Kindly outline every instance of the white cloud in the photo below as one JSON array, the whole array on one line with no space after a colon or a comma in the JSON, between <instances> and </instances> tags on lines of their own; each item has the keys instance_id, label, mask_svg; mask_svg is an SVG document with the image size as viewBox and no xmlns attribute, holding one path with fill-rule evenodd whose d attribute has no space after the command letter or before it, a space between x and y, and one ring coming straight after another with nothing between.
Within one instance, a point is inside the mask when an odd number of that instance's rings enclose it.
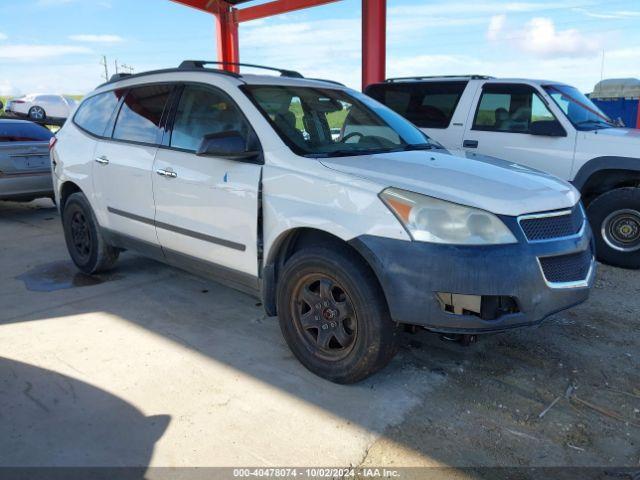
<instances>
[{"instance_id":1,"label":"white cloud","mask_svg":"<svg viewBox=\"0 0 640 480\"><path fill-rule=\"evenodd\" d=\"M0 45L0 59L5 59L29 61L62 56L73 54L86 54L93 53L92 50L86 47L67 45L38 45L16 44L10 45Z\"/></svg>"},{"instance_id":2,"label":"white cloud","mask_svg":"<svg viewBox=\"0 0 640 480\"><path fill-rule=\"evenodd\" d=\"M543 10L551 8L557 8L557 2L510 2L506 3L497 1L473 2L457 2L430 3L423 5L418 5L394 7L389 7L388 11L390 15L433 16L460 15L496 14L507 12L531 12Z\"/></svg>"},{"instance_id":3,"label":"white cloud","mask_svg":"<svg viewBox=\"0 0 640 480\"><path fill-rule=\"evenodd\" d=\"M496 41L500 36L504 28L507 18L507 16L503 14L491 17L489 25L487 32L487 39L491 41Z\"/></svg>"},{"instance_id":4,"label":"white cloud","mask_svg":"<svg viewBox=\"0 0 640 480\"><path fill-rule=\"evenodd\" d=\"M635 18L640 17L640 11L628 11L624 10L614 11L609 10L605 12L596 12L583 8L574 8L573 10L577 12L581 13L589 17L603 19L622 19Z\"/></svg>"},{"instance_id":5,"label":"white cloud","mask_svg":"<svg viewBox=\"0 0 640 480\"><path fill-rule=\"evenodd\" d=\"M39 0L35 3L37 7L42 7L59 6L64 4L68 4L76 2L78 0Z\"/></svg>"},{"instance_id":6,"label":"white cloud","mask_svg":"<svg viewBox=\"0 0 640 480\"><path fill-rule=\"evenodd\" d=\"M5 34L1 32L0 33L0 41L5 40L9 37Z\"/></svg>"},{"instance_id":7,"label":"white cloud","mask_svg":"<svg viewBox=\"0 0 640 480\"><path fill-rule=\"evenodd\" d=\"M93 34L78 34L76 35L72 35L68 37L71 40L80 42L93 43L120 43L124 41L124 39L118 35L104 34L99 35Z\"/></svg>"},{"instance_id":8,"label":"white cloud","mask_svg":"<svg viewBox=\"0 0 640 480\"><path fill-rule=\"evenodd\" d=\"M575 29L557 30L552 20L548 18L537 17L533 19L526 24L521 38L518 39L517 43L521 49L536 56L549 58L567 56L591 56L599 51L601 47L598 39L592 36L585 36Z\"/></svg>"}]
</instances>

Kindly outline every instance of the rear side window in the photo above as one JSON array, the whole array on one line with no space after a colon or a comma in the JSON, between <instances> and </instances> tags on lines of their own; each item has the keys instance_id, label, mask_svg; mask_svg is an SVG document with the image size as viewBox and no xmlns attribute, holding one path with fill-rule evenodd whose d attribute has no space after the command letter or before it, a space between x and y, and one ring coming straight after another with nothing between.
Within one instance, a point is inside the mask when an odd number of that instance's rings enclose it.
<instances>
[{"instance_id":1,"label":"rear side window","mask_svg":"<svg viewBox=\"0 0 640 480\"><path fill-rule=\"evenodd\" d=\"M160 124L164 110L173 87L169 85L150 85L131 89L126 96L117 119L113 135L113 139L153 144L158 143L160 132Z\"/></svg>"},{"instance_id":2,"label":"rear side window","mask_svg":"<svg viewBox=\"0 0 640 480\"><path fill-rule=\"evenodd\" d=\"M0 142L38 142L36 141L48 142L53 135L48 129L39 125L28 122L4 122L0 120Z\"/></svg>"},{"instance_id":3,"label":"rear side window","mask_svg":"<svg viewBox=\"0 0 640 480\"><path fill-rule=\"evenodd\" d=\"M221 92L199 86L187 86L181 96L176 115L170 142L171 147L192 151L196 151L205 135L233 131L240 133L245 138L249 138L250 129L242 114L230 98Z\"/></svg>"},{"instance_id":4,"label":"rear side window","mask_svg":"<svg viewBox=\"0 0 640 480\"><path fill-rule=\"evenodd\" d=\"M103 136L106 128L118 103L120 96L117 91L111 91L93 96L82 103L74 117L74 123L91 134L98 136Z\"/></svg>"},{"instance_id":5,"label":"rear side window","mask_svg":"<svg viewBox=\"0 0 640 480\"><path fill-rule=\"evenodd\" d=\"M412 82L376 84L367 88L366 93L404 117L419 127L428 128L448 128L461 96L466 88L467 82L462 82Z\"/></svg>"}]
</instances>

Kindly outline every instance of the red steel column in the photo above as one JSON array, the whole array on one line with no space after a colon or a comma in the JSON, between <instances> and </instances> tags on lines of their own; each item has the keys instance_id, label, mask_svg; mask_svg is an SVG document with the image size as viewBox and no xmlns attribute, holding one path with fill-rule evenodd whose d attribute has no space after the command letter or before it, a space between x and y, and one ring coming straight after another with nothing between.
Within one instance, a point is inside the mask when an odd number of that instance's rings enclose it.
<instances>
[{"instance_id":1,"label":"red steel column","mask_svg":"<svg viewBox=\"0 0 640 480\"><path fill-rule=\"evenodd\" d=\"M363 90L369 84L384 81L386 74L386 0L362 0L362 86Z\"/></svg>"},{"instance_id":2,"label":"red steel column","mask_svg":"<svg viewBox=\"0 0 640 480\"><path fill-rule=\"evenodd\" d=\"M221 2L220 11L215 14L216 23L218 60L222 62L239 63L239 38L237 16L236 17L237 10L224 2ZM228 71L238 72L238 66L227 65L222 67Z\"/></svg>"}]
</instances>

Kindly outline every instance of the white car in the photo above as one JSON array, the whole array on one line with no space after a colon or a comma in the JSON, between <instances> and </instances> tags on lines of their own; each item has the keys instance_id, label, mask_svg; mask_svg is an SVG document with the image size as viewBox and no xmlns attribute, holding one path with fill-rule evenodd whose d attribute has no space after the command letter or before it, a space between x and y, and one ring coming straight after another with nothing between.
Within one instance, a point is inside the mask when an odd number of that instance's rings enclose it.
<instances>
[{"instance_id":1,"label":"white car","mask_svg":"<svg viewBox=\"0 0 640 480\"><path fill-rule=\"evenodd\" d=\"M76 100L69 96L53 94L30 94L14 99L8 101L4 111L10 115L27 118L33 121L42 122L49 120L56 121L62 121L68 118L78 104Z\"/></svg>"},{"instance_id":2,"label":"white car","mask_svg":"<svg viewBox=\"0 0 640 480\"><path fill-rule=\"evenodd\" d=\"M88 96L58 134L51 151L55 189L70 257L87 275L113 267L122 249L131 249L173 265L212 277L260 298L268 314L278 315L283 335L294 354L308 369L334 382L349 383L365 378L385 365L397 350L399 324L417 325L435 332L469 335L537 324L549 315L586 300L595 275L591 230L585 219L577 189L562 180L506 162L462 159L444 152L409 122L365 95L333 83L296 78L287 70L280 76L241 75L205 67L206 62L188 61L177 68L112 79ZM334 140L331 127L346 131Z\"/></svg>"},{"instance_id":3,"label":"white car","mask_svg":"<svg viewBox=\"0 0 640 480\"><path fill-rule=\"evenodd\" d=\"M465 151L471 156L478 154L501 158L553 174L572 183L581 193L591 225L595 234L598 258L605 263L626 268L640 269L640 130L619 128L584 95L574 87L553 81L522 79L501 79L479 76L461 77L422 77L394 79L367 87L366 93L404 116L448 149Z\"/></svg>"}]
</instances>

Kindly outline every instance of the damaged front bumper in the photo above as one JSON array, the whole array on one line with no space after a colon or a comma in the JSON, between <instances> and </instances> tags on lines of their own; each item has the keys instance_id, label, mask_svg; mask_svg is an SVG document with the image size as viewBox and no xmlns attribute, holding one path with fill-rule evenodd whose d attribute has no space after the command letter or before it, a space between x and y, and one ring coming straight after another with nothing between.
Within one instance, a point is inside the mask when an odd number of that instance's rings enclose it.
<instances>
[{"instance_id":1,"label":"damaged front bumper","mask_svg":"<svg viewBox=\"0 0 640 480\"><path fill-rule=\"evenodd\" d=\"M356 238L350 242L367 260L374 270L384 291L392 319L397 322L421 326L433 331L448 333L485 333L536 324L552 314L579 304L587 299L595 277L595 264L592 233L586 220L579 234L563 238L532 242L528 241L514 217L502 218L516 236L518 244L482 246L447 245L413 241L409 242L367 235Z\"/></svg>"}]
</instances>

